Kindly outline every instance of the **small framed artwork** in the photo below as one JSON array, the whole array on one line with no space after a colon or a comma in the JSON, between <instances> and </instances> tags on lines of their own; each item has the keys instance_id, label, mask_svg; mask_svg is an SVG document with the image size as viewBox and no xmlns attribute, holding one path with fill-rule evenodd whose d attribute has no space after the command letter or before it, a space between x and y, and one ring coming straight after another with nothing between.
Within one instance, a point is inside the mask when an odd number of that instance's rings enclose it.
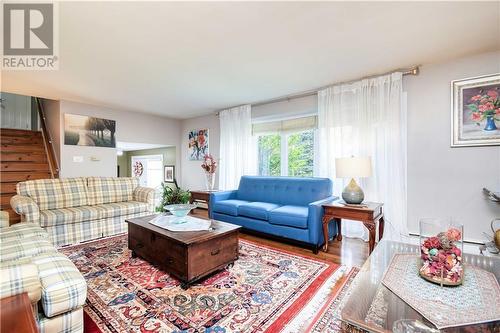
<instances>
[{"instance_id":1,"label":"small framed artwork","mask_svg":"<svg viewBox=\"0 0 500 333\"><path fill-rule=\"evenodd\" d=\"M451 147L478 146L485 146L500 145L500 74L493 74L491 75L451 81L451 108L452 116Z\"/></svg>"},{"instance_id":2,"label":"small framed artwork","mask_svg":"<svg viewBox=\"0 0 500 333\"><path fill-rule=\"evenodd\" d=\"M175 167L172 165L167 165L169 166L164 166L164 182L172 183L174 182L175 172Z\"/></svg>"},{"instance_id":3,"label":"small framed artwork","mask_svg":"<svg viewBox=\"0 0 500 333\"><path fill-rule=\"evenodd\" d=\"M188 135L188 139L189 159L197 161L204 159L205 155L209 153L209 129L196 129L189 131Z\"/></svg>"}]
</instances>

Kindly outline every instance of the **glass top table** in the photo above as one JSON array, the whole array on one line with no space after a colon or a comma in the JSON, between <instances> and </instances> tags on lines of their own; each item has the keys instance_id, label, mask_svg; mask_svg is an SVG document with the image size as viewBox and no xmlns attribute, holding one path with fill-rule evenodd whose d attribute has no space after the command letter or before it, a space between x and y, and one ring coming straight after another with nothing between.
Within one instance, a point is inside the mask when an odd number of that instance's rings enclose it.
<instances>
[{"instance_id":1,"label":"glass top table","mask_svg":"<svg viewBox=\"0 0 500 333\"><path fill-rule=\"evenodd\" d=\"M408 322L417 321L429 328L428 332L437 332L435 326L388 289L380 282L395 253L414 253L419 256L419 247L415 245L383 240L376 247L360 270L353 283L350 295L341 313L341 317L345 331L350 332L392 332L394 323L402 321ZM465 253L463 257L464 263L479 267L491 272L500 280L500 258L478 255L474 255ZM487 324L457 327L445 329L439 332L500 332L500 322L496 321ZM493 304L490 306L499 306Z\"/></svg>"}]
</instances>

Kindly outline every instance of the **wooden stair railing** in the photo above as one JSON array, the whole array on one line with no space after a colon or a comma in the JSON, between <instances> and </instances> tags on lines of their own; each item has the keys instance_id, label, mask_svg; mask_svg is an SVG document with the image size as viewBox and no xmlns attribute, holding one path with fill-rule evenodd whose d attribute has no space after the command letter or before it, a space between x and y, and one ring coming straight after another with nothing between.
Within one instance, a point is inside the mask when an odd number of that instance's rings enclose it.
<instances>
[{"instance_id":1,"label":"wooden stair railing","mask_svg":"<svg viewBox=\"0 0 500 333\"><path fill-rule=\"evenodd\" d=\"M50 172L52 178L59 178L59 165L55 153L54 144L47 126L46 121L45 113L40 98L34 97L36 104L36 106L40 121L42 135L46 153L48 158Z\"/></svg>"}]
</instances>

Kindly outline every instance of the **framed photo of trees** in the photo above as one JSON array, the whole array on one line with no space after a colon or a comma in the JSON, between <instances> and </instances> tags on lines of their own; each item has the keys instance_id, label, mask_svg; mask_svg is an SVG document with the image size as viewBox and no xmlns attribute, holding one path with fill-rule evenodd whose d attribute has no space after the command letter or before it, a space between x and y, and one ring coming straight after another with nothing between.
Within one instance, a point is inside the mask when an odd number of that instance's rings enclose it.
<instances>
[{"instance_id":1,"label":"framed photo of trees","mask_svg":"<svg viewBox=\"0 0 500 333\"><path fill-rule=\"evenodd\" d=\"M116 138L115 134L116 130L116 121L112 120L80 115L66 114L64 116L64 144L67 145L92 146L99 147L107 147L116 148Z\"/></svg>"}]
</instances>

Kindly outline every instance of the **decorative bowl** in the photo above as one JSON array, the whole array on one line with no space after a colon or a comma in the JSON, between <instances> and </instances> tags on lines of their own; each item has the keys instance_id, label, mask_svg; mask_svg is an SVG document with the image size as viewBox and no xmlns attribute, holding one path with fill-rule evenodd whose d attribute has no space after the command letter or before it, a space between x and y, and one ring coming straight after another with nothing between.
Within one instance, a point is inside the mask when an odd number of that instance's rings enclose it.
<instances>
[{"instance_id":1,"label":"decorative bowl","mask_svg":"<svg viewBox=\"0 0 500 333\"><path fill-rule=\"evenodd\" d=\"M164 207L167 210L177 217L182 217L180 218L187 216L191 210L197 207L196 205L192 204L171 204L173 205L168 205Z\"/></svg>"}]
</instances>

